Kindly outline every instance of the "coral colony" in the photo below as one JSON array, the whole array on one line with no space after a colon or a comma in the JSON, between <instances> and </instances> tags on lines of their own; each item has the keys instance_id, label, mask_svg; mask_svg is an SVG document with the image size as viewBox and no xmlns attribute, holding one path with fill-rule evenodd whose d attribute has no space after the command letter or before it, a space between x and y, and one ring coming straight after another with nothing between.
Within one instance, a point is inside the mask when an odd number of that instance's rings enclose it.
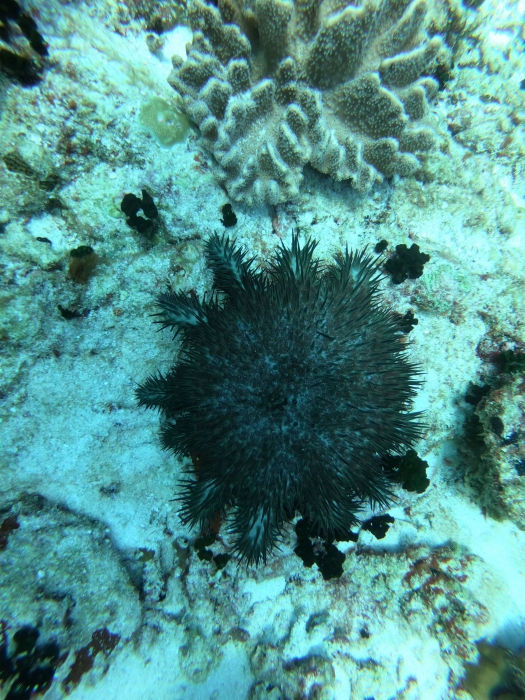
<instances>
[{"instance_id":1,"label":"coral colony","mask_svg":"<svg viewBox=\"0 0 525 700\"><path fill-rule=\"evenodd\" d=\"M356 189L366 192L376 182L394 174L407 175L419 168L422 154L432 149L436 134L427 122L429 103L437 93L439 83L429 76L443 47L440 37L429 37L425 30L426 0L365 0L359 5L326 0L258 0L254 3L231 0L219 0L218 7L196 0L189 7L189 20L194 33L186 61L174 56L170 83L182 97L188 115L199 127L203 147L213 154L216 173L232 198L250 205L266 202L274 205L297 196L306 163L337 180L349 180Z\"/></svg>"},{"instance_id":2,"label":"coral colony","mask_svg":"<svg viewBox=\"0 0 525 700\"><path fill-rule=\"evenodd\" d=\"M136 390L140 405L159 409L165 415L161 435L163 447L194 462L182 486L182 520L200 528L228 517L236 552L249 562L263 561L282 535L284 524L298 512L328 537L355 525L357 512L362 503L385 504L389 501L389 474L383 462L390 455L411 446L422 433L418 414L409 410L420 381L420 369L408 360L399 319L381 305L377 288L381 278L376 261L364 252L339 254L329 265L314 258L315 241L308 240L302 245L294 234L290 249L282 245L266 269L256 268L236 242L216 234L206 244L207 263L214 275L214 295L202 302L181 292L165 292L158 297L159 323L181 335L179 362L165 375L152 375Z\"/></svg>"}]
</instances>

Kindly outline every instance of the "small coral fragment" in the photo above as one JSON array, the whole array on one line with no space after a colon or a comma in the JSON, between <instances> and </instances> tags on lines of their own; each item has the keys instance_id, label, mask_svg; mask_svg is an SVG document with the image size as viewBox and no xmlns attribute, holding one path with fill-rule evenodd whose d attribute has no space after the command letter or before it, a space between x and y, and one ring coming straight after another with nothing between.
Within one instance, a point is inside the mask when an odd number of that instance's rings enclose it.
<instances>
[{"instance_id":1,"label":"small coral fragment","mask_svg":"<svg viewBox=\"0 0 525 700\"><path fill-rule=\"evenodd\" d=\"M187 114L199 127L204 147L214 154L216 173L233 199L252 205L264 202L275 204L297 197L306 163L339 181L348 179L357 190L366 191L386 176L411 174L420 165L420 155L433 147L435 134L427 122L428 104L438 92L438 83L428 75L443 47L439 37L428 38L425 28L427 6L425 0L367 0L349 4L327 0L308 2L284 0L218 0L218 6L199 0L192 0L188 10L193 36L186 61L174 56L170 83L183 99Z\"/></svg>"},{"instance_id":2,"label":"small coral fragment","mask_svg":"<svg viewBox=\"0 0 525 700\"><path fill-rule=\"evenodd\" d=\"M153 97L146 103L141 106L139 116L140 124L150 132L156 139L160 145L168 148L179 142L184 141L189 131L189 121L186 116L163 99L158 97Z\"/></svg>"},{"instance_id":3,"label":"small coral fragment","mask_svg":"<svg viewBox=\"0 0 525 700\"><path fill-rule=\"evenodd\" d=\"M133 0L133 2L126 4L126 8L133 18L142 20L147 31L153 32L157 35L161 35L172 30L178 24L184 23L183 20L186 7L186 0L170 0L170 3L163 0Z\"/></svg>"},{"instance_id":4,"label":"small coral fragment","mask_svg":"<svg viewBox=\"0 0 525 700\"><path fill-rule=\"evenodd\" d=\"M37 183L39 189L50 193L61 185L61 178L59 174L53 170L46 172L39 172L32 167L22 156L17 150L13 150L4 154L2 160L6 168L9 172L21 175L29 180ZM46 211L50 211L55 208L67 208L61 200L57 197L51 197L47 202L44 207Z\"/></svg>"},{"instance_id":5,"label":"small coral fragment","mask_svg":"<svg viewBox=\"0 0 525 700\"><path fill-rule=\"evenodd\" d=\"M497 698L504 700L523 700L525 696L525 649L521 649L518 653L514 654L508 649L484 640L477 643L479 658L477 664L471 663L466 663L466 674L462 685L475 700L490 700Z\"/></svg>"},{"instance_id":6,"label":"small coral fragment","mask_svg":"<svg viewBox=\"0 0 525 700\"><path fill-rule=\"evenodd\" d=\"M84 245L70 251L70 261L68 271L70 278L76 282L86 284L89 278L98 264L99 258L91 246Z\"/></svg>"}]
</instances>

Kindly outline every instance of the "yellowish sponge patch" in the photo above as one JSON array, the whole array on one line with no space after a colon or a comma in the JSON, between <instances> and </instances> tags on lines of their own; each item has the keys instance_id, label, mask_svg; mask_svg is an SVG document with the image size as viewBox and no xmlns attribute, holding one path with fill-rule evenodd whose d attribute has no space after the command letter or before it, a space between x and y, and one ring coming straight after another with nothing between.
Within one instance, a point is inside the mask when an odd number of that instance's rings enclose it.
<instances>
[{"instance_id":1,"label":"yellowish sponge patch","mask_svg":"<svg viewBox=\"0 0 525 700\"><path fill-rule=\"evenodd\" d=\"M189 119L166 101L159 97L154 97L141 106L139 114L139 121L141 125L151 133L161 146L168 147L172 147L175 143L184 141L188 133L190 124Z\"/></svg>"}]
</instances>

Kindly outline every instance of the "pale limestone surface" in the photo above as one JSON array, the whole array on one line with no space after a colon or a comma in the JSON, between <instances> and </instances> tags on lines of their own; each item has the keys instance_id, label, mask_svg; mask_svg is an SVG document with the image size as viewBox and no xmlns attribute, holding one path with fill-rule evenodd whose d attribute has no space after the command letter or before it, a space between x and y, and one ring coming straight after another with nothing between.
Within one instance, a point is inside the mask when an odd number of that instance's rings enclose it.
<instances>
[{"instance_id":1,"label":"pale limestone surface","mask_svg":"<svg viewBox=\"0 0 525 700\"><path fill-rule=\"evenodd\" d=\"M121 6L114 2L70 3L36 2L31 6L50 48L50 66L42 83L32 89L9 85L0 107L0 156L16 149L41 177L56 171L63 181L54 193L40 190L37 179L8 171L0 161L0 214L2 383L0 507L15 502L26 492L38 494L95 523L109 538L92 562L102 579L109 562L124 561L128 607L118 614L123 639L106 660L99 659L68 697L142 699L284 697L308 690L321 679L323 698L419 699L468 698L459 687L465 658L475 657L475 640L488 635L523 642L525 563L525 534L510 521L486 518L462 479L463 422L470 409L463 399L467 386L491 368L477 353L480 344L523 343L525 226L524 107L523 3L499 4L490 0L468 13L463 31L455 21L460 6L447 4L456 68L432 110L440 145L416 175L374 186L365 196L306 167L301 193L293 202L274 207L233 205L239 221L231 232L261 261L296 228L319 239L319 256L329 257L347 243L353 248L389 240L389 255L397 243L416 243L431 256L422 278L396 286L383 282L386 302L403 314L411 307L420 324L410 334L412 356L424 365L427 377L415 407L427 410L428 431L416 450L429 464L430 487L420 496L399 490L399 501L388 511L397 519L383 541L361 531L358 542L338 545L347 554L342 578L324 582L316 566L308 570L293 552L296 540L292 527L280 553L259 569L238 567L231 560L223 570L198 558L194 545L197 534L182 527L173 501L182 465L159 448L157 416L135 408L134 384L159 367L168 368L176 350L167 333L156 333L151 321L154 297L166 284L203 294L212 283L204 267L202 239L221 227L221 207L227 201L193 132L186 142L162 149L139 125L140 106L155 96L171 101L169 56L189 39L188 29L176 29L165 41L165 50L152 54L139 19L123 24ZM123 194L144 188L155 197L162 223L152 242L128 228L119 207ZM69 250L91 244L101 259L87 286L74 283L67 275ZM14 589L0 616L15 627L31 621L31 609L22 620ZM60 674L46 698L63 698ZM79 312L79 318L64 320L57 305ZM138 623L136 605L132 586L142 590ZM210 546L214 553L226 552L228 539ZM89 633L89 620L80 616L77 624ZM49 197L61 198L63 206L48 206ZM81 536L74 543L89 557ZM510 405L503 415L517 416ZM28 552L28 570L35 570Z\"/></svg>"}]
</instances>

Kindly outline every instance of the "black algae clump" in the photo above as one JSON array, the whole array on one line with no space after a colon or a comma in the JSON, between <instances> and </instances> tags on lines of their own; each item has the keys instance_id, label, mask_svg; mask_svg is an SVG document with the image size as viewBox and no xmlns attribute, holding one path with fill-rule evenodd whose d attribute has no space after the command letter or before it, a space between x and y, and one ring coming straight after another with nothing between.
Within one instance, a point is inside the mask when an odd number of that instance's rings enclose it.
<instances>
[{"instance_id":1,"label":"black algae clump","mask_svg":"<svg viewBox=\"0 0 525 700\"><path fill-rule=\"evenodd\" d=\"M499 416L492 416L489 421L490 428L497 436L502 437L504 430L504 424L502 420Z\"/></svg>"},{"instance_id":2,"label":"black algae clump","mask_svg":"<svg viewBox=\"0 0 525 700\"><path fill-rule=\"evenodd\" d=\"M486 396L490 393L491 389L490 385L485 384L481 386L471 383L469 385L467 392L464 399L466 402L476 407L481 400L481 399Z\"/></svg>"},{"instance_id":3,"label":"black algae clump","mask_svg":"<svg viewBox=\"0 0 525 700\"><path fill-rule=\"evenodd\" d=\"M17 24L22 33L27 39L32 49L43 57L48 55L47 46L42 36L38 31L36 23L31 16L24 12L16 0L2 0L0 3L0 39L8 43L12 40L12 35L11 28L9 24L10 21Z\"/></svg>"},{"instance_id":4,"label":"black algae clump","mask_svg":"<svg viewBox=\"0 0 525 700\"><path fill-rule=\"evenodd\" d=\"M29 700L41 694L45 694L52 684L55 675L55 671L60 661L59 654L59 649L55 641L44 644L38 644L39 630L30 626L22 627L15 632L13 636L12 653L8 653L8 639L4 628L0 627L0 690L7 690L6 694L1 696L7 700Z\"/></svg>"},{"instance_id":5,"label":"black algae clump","mask_svg":"<svg viewBox=\"0 0 525 700\"><path fill-rule=\"evenodd\" d=\"M296 234L289 249L282 244L266 269L258 269L230 237L213 235L206 244L206 259L214 275L215 294L205 301L181 293L165 292L158 297L159 323L182 336L179 362L165 375L152 375L136 390L139 405L160 409L165 418L161 433L163 447L193 460L180 494L183 523L202 527L229 516L235 551L249 562L263 561L282 535L284 524L298 512L327 538L351 528L362 502L384 505L390 502L389 481L381 463L386 455L409 448L421 435L420 415L409 411L420 382L420 369L408 360L398 319L380 303L378 288L381 277L377 263L364 251L339 253L330 265L313 258L317 242L308 239L302 247Z\"/></svg>"},{"instance_id":6,"label":"black algae clump","mask_svg":"<svg viewBox=\"0 0 525 700\"><path fill-rule=\"evenodd\" d=\"M316 538L319 533L317 533L311 529L311 526L306 520L302 519L296 524L295 529L297 536L297 544L294 550L295 554L302 560L305 567L309 568L316 564L322 575L324 580L339 578L343 573L343 564L345 560L345 556L333 543L331 538L325 541L322 545L315 548L311 538ZM343 539L347 542L349 538L354 539L352 533L348 533L349 537L345 536ZM358 541L356 536L354 541Z\"/></svg>"},{"instance_id":7,"label":"black algae clump","mask_svg":"<svg viewBox=\"0 0 525 700\"><path fill-rule=\"evenodd\" d=\"M363 523L363 529L369 531L377 539L384 539L389 529L391 524L395 522L395 519L389 514L382 515L373 517Z\"/></svg>"},{"instance_id":8,"label":"black algae clump","mask_svg":"<svg viewBox=\"0 0 525 700\"><path fill-rule=\"evenodd\" d=\"M131 219L136 216L138 212L142 207L142 200L135 195L131 193L125 194L121 203L121 210Z\"/></svg>"},{"instance_id":9,"label":"black algae clump","mask_svg":"<svg viewBox=\"0 0 525 700\"><path fill-rule=\"evenodd\" d=\"M158 210L151 195L144 189L142 191L142 200L132 193L125 194L121 203L121 209L127 217L127 224L142 234L152 235L154 231L154 220L158 218ZM137 215L141 209L147 218Z\"/></svg>"},{"instance_id":10,"label":"black algae clump","mask_svg":"<svg viewBox=\"0 0 525 700\"><path fill-rule=\"evenodd\" d=\"M423 493L428 487L430 482L426 475L426 471L428 467L428 463L420 458L414 450L409 449L404 456L388 455L384 462L385 472L391 480L401 484L403 489L412 492Z\"/></svg>"},{"instance_id":11,"label":"black algae clump","mask_svg":"<svg viewBox=\"0 0 525 700\"><path fill-rule=\"evenodd\" d=\"M237 218L232 208L231 204L227 203L222 208L222 213L223 217L220 222L226 227L231 227L237 224Z\"/></svg>"},{"instance_id":12,"label":"black algae clump","mask_svg":"<svg viewBox=\"0 0 525 700\"><path fill-rule=\"evenodd\" d=\"M15 80L25 86L33 86L41 80L43 64L38 58L48 56L47 44L39 32L36 23L30 15L23 11L19 4L14 0L0 0L0 40L6 43L17 45L15 50L5 47L0 47L0 73L4 73L9 79ZM20 31L25 38L34 54L21 47L18 35ZM18 25L19 32L13 30L14 24Z\"/></svg>"},{"instance_id":13,"label":"black algae clump","mask_svg":"<svg viewBox=\"0 0 525 700\"><path fill-rule=\"evenodd\" d=\"M154 219L158 217L158 210L151 195L147 191L143 189L142 192L142 209L145 216L149 219Z\"/></svg>"},{"instance_id":14,"label":"black algae clump","mask_svg":"<svg viewBox=\"0 0 525 700\"><path fill-rule=\"evenodd\" d=\"M385 262L384 267L387 272L392 275L392 283L399 284L403 282L407 279L416 279L422 276L424 264L431 260L428 254L420 252L418 244L414 244L409 248L404 244L400 244L396 246L396 253Z\"/></svg>"},{"instance_id":15,"label":"black algae clump","mask_svg":"<svg viewBox=\"0 0 525 700\"><path fill-rule=\"evenodd\" d=\"M409 334L413 329L419 322L417 318L415 318L412 310L409 310L403 315L395 313L399 321L400 327L403 333Z\"/></svg>"},{"instance_id":16,"label":"black algae clump","mask_svg":"<svg viewBox=\"0 0 525 700\"><path fill-rule=\"evenodd\" d=\"M88 316L90 311L86 309L82 312L78 310L71 310L65 307L60 304L59 303L57 307L61 315L65 320L69 320L81 318Z\"/></svg>"},{"instance_id":17,"label":"black algae clump","mask_svg":"<svg viewBox=\"0 0 525 700\"><path fill-rule=\"evenodd\" d=\"M42 78L40 70L31 59L4 48L0 48L0 73L4 73L7 78L19 82L21 85L30 87L36 85Z\"/></svg>"}]
</instances>

